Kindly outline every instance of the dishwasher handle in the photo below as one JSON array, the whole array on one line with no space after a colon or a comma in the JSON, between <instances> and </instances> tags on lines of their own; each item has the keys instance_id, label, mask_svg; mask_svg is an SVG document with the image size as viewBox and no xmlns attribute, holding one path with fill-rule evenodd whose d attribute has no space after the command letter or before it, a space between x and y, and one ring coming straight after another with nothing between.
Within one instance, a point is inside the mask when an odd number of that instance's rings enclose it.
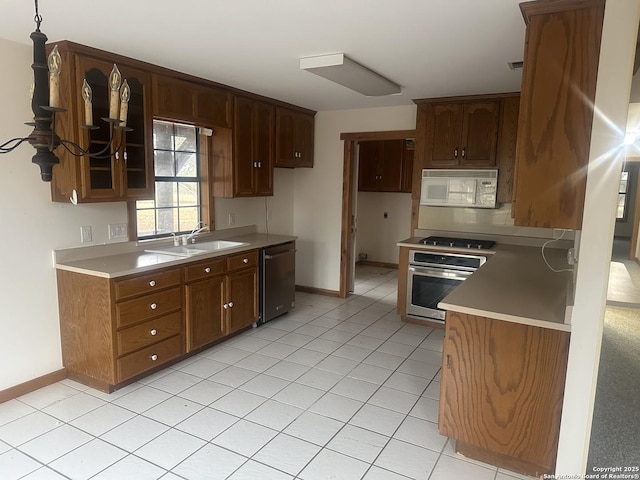
<instances>
[{"instance_id":1,"label":"dishwasher handle","mask_svg":"<svg viewBox=\"0 0 640 480\"><path fill-rule=\"evenodd\" d=\"M294 254L297 250L295 249L291 249L286 251L271 255L269 254L265 254L264 256L265 260L269 260L277 258L282 256L287 255L293 252Z\"/></svg>"}]
</instances>

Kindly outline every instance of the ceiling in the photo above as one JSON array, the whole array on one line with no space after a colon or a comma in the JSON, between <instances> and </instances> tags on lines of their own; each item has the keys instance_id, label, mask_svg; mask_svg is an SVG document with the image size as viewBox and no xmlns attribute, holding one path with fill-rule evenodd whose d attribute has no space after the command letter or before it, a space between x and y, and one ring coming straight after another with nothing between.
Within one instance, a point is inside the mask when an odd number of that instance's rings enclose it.
<instances>
[{"instance_id":1,"label":"ceiling","mask_svg":"<svg viewBox=\"0 0 640 480\"><path fill-rule=\"evenodd\" d=\"M159 65L315 110L328 110L410 105L413 98L420 98L520 91L521 71L508 69L507 62L522 60L525 25L516 0L179 0L112 0L101 2L82 0L39 0L39 11L43 18L41 29L51 41L69 40ZM299 58L341 52L402 86L401 95L381 97L367 97L299 68ZM0 38L30 45L29 35L34 29L34 3L28 0L0 0Z\"/></svg>"}]
</instances>

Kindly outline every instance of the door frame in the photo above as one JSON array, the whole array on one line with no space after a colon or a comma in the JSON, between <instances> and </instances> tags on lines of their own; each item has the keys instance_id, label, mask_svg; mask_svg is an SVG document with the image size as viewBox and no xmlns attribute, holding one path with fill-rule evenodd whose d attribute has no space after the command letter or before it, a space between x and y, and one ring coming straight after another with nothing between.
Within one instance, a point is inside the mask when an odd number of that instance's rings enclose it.
<instances>
[{"instance_id":1,"label":"door frame","mask_svg":"<svg viewBox=\"0 0 640 480\"><path fill-rule=\"evenodd\" d=\"M638 168L635 177L635 192L633 202L634 200L634 214L632 222L632 235L630 241L630 246L629 259L637 261L639 259L636 255L636 247L638 240L640 225L640 168ZM640 164L640 158L632 157L627 157L626 162L628 164L632 164L636 165Z\"/></svg>"},{"instance_id":2,"label":"door frame","mask_svg":"<svg viewBox=\"0 0 640 480\"><path fill-rule=\"evenodd\" d=\"M355 200L353 196L354 188L357 181L357 172L355 171L357 146L359 141L374 140L394 140L410 138L415 138L416 130L398 130L392 131L341 133L340 139L344 141L343 182L341 236L339 298L346 298L349 293L349 279L350 267L354 253L351 249L353 234L351 227L351 213L353 209Z\"/></svg>"}]
</instances>

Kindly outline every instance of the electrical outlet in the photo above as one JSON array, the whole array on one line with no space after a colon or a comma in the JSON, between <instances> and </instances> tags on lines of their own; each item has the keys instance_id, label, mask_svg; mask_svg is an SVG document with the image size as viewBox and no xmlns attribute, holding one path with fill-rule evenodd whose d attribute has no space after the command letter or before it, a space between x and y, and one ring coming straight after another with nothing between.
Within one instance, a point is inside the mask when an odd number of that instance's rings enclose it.
<instances>
[{"instance_id":1,"label":"electrical outlet","mask_svg":"<svg viewBox=\"0 0 640 480\"><path fill-rule=\"evenodd\" d=\"M128 229L127 224L108 224L108 236L109 240L116 239L128 239Z\"/></svg>"},{"instance_id":2,"label":"electrical outlet","mask_svg":"<svg viewBox=\"0 0 640 480\"><path fill-rule=\"evenodd\" d=\"M569 248L567 252L567 263L570 265L575 265L577 261L577 259L575 253L575 249L573 248Z\"/></svg>"},{"instance_id":3,"label":"electrical outlet","mask_svg":"<svg viewBox=\"0 0 640 480\"><path fill-rule=\"evenodd\" d=\"M229 213L228 216L228 225L231 226L235 224L235 214L231 213Z\"/></svg>"},{"instance_id":4,"label":"electrical outlet","mask_svg":"<svg viewBox=\"0 0 640 480\"><path fill-rule=\"evenodd\" d=\"M92 242L92 227L90 226L81 226L81 243L87 243Z\"/></svg>"}]
</instances>

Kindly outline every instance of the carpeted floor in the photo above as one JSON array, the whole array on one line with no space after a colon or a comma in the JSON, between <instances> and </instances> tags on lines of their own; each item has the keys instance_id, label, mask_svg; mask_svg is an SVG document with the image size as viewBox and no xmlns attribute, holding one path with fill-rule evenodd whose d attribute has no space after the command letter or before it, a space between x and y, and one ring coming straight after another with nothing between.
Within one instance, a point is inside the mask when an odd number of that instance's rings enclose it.
<instances>
[{"instance_id":1,"label":"carpeted floor","mask_svg":"<svg viewBox=\"0 0 640 480\"><path fill-rule=\"evenodd\" d=\"M607 307L606 311L595 405L588 463L588 473L593 473L595 467L640 467L640 308ZM623 255L618 255L614 244L613 260L624 262L634 283L640 287L640 268L637 263L624 259Z\"/></svg>"},{"instance_id":2,"label":"carpeted floor","mask_svg":"<svg viewBox=\"0 0 640 480\"><path fill-rule=\"evenodd\" d=\"M594 472L593 467L640 466L640 310L627 308L607 307L606 312L595 406L588 462L589 467L588 472Z\"/></svg>"}]
</instances>

